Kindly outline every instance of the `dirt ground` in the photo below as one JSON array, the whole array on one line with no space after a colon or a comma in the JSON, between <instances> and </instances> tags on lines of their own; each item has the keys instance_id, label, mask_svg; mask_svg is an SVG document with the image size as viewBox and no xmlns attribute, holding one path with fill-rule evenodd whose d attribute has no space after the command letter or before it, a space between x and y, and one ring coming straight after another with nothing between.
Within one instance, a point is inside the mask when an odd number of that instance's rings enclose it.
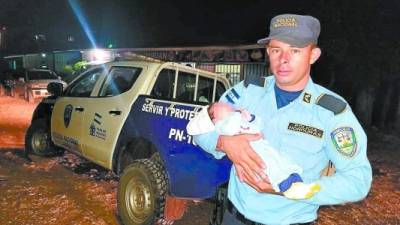
<instances>
[{"instance_id":1,"label":"dirt ground","mask_svg":"<svg viewBox=\"0 0 400 225\"><path fill-rule=\"evenodd\" d=\"M28 162L22 155L24 143L24 136L34 109L37 103L31 104L21 99L16 99L9 97L0 97L0 212L1 224L22 224L26 225L69 224L79 225L94 224L119 224L116 207L116 196L117 178L111 173L95 165L68 153L58 157L46 158L32 157L33 162ZM400 139L397 134L383 134L376 130L372 130L368 134L369 138L368 155L373 166L374 178L372 188L367 198L361 202L337 206L321 207L319 214L318 225L367 224L373 225L390 224L400 224L400 148ZM207 201L198 204L191 203L182 220L176 221L175 225L203 225L208 224L208 218L213 206L212 202Z\"/></svg>"},{"instance_id":2,"label":"dirt ground","mask_svg":"<svg viewBox=\"0 0 400 225\"><path fill-rule=\"evenodd\" d=\"M38 103L29 103L20 98L16 98L5 96L0 96L0 148L23 148L24 144L24 138L25 132L31 121L33 111Z\"/></svg>"}]
</instances>

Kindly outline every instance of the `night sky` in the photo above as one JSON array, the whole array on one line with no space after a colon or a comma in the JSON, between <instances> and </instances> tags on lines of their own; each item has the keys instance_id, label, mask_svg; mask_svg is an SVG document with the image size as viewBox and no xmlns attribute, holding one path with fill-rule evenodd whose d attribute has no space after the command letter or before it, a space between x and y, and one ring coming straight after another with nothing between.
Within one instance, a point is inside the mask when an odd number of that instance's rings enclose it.
<instances>
[{"instance_id":1,"label":"night sky","mask_svg":"<svg viewBox=\"0 0 400 225\"><path fill-rule=\"evenodd\" d=\"M321 20L322 25L321 44L327 46L332 39L345 40L350 36L360 35L372 41L397 41L400 21L400 2L395 0L375 1L371 0L357 1L346 0L332 1L327 0L313 1L272 1L260 0L238 1L234 0L228 1L205 0L201 1L185 0L187 1L133 0L77 0L99 46L105 46L111 42L116 48L131 47L160 47L183 46L249 44L255 43L257 39L264 37L268 31L269 19L275 15L283 13L294 13L314 15ZM7 48L2 51L13 52L44 50L62 50L72 48L85 48L90 47L90 43L72 10L67 0L0 0L0 25L6 26L8 35L12 40L7 40ZM46 41L35 45L32 41L34 34L46 34ZM66 42L68 36L74 36L74 42Z\"/></svg>"}]
</instances>

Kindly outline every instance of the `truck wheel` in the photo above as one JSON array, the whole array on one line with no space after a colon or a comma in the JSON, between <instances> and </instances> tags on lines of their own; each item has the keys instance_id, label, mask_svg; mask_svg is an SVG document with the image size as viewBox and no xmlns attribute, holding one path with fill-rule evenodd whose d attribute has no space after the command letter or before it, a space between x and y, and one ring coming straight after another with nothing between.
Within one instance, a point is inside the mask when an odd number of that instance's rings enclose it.
<instances>
[{"instance_id":1,"label":"truck wheel","mask_svg":"<svg viewBox=\"0 0 400 225\"><path fill-rule=\"evenodd\" d=\"M25 150L28 154L33 153L39 156L48 156L62 154L63 150L55 146L51 140L50 134L50 130L46 119L42 118L41 119L37 119L32 122L26 133L25 140Z\"/></svg>"},{"instance_id":2,"label":"truck wheel","mask_svg":"<svg viewBox=\"0 0 400 225\"><path fill-rule=\"evenodd\" d=\"M137 160L125 169L119 181L117 197L118 203L118 212L124 225L154 225L159 219L163 217L167 187L167 178L163 169L156 163L148 159Z\"/></svg>"}]
</instances>

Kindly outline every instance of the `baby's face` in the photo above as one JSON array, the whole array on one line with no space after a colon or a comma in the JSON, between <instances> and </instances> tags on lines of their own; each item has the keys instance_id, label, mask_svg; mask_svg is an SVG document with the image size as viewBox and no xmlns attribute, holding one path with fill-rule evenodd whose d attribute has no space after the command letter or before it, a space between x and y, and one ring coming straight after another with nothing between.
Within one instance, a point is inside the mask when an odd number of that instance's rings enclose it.
<instances>
[{"instance_id":1,"label":"baby's face","mask_svg":"<svg viewBox=\"0 0 400 225\"><path fill-rule=\"evenodd\" d=\"M234 112L234 110L229 104L225 103L214 103L212 107L213 117L213 121L214 123L224 118L230 114L230 113Z\"/></svg>"}]
</instances>

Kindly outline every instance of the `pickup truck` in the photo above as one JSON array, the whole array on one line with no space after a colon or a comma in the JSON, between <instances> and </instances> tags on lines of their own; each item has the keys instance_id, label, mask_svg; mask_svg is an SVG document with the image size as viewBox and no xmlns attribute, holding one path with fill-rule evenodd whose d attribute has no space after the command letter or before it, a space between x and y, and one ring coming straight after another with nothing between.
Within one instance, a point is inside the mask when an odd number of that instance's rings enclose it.
<instances>
[{"instance_id":1,"label":"pickup truck","mask_svg":"<svg viewBox=\"0 0 400 225\"><path fill-rule=\"evenodd\" d=\"M52 95L42 100L34 112L31 124L26 135L26 151L42 156L49 156L67 150L110 170L119 176L119 182L117 195L119 216L124 224L140 225L139 224L151 225L163 217L167 195L183 199L206 199L214 197L219 186L223 185L228 181L231 162L225 158L218 160L198 147L186 130L186 125L205 105L218 100L229 87L229 82L224 76L172 62L164 62L143 57L138 59L123 61L117 61L94 67L75 78L65 89L61 83L49 83L48 90Z\"/></svg>"}]
</instances>

